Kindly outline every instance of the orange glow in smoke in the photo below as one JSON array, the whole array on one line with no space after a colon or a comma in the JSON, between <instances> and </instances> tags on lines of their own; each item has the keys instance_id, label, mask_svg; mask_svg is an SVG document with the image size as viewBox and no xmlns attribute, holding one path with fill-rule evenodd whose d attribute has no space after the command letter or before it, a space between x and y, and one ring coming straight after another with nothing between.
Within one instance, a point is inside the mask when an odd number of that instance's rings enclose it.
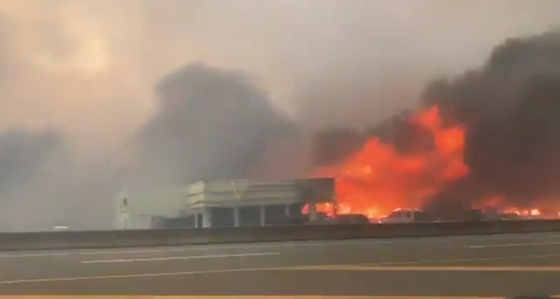
<instances>
[{"instance_id":1,"label":"orange glow in smoke","mask_svg":"<svg viewBox=\"0 0 560 299\"><path fill-rule=\"evenodd\" d=\"M397 208L414 208L422 205L427 197L439 191L445 183L456 180L468 174L469 168L463 163L464 147L464 128L457 126L445 128L442 124L442 120L438 108L434 107L411 117L409 121L427 128L434 139L434 148L413 154L399 154L393 145L381 142L376 136L366 142L362 149L337 166L319 169L311 175L316 176L328 176L336 178L336 187L338 206L337 213L342 214L354 213L359 214L364 214L371 218L376 218L388 214ZM318 211L332 213L333 209L332 205L318 205Z\"/></svg>"}]
</instances>

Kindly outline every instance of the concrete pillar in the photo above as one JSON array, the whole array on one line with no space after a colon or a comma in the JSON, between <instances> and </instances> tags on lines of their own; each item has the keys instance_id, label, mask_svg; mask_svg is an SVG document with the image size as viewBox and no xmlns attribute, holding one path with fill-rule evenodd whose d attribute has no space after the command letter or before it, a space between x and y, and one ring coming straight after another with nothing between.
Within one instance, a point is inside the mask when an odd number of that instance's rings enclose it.
<instances>
[{"instance_id":1,"label":"concrete pillar","mask_svg":"<svg viewBox=\"0 0 560 299\"><path fill-rule=\"evenodd\" d=\"M260 205L259 207L260 223L261 226L265 226L266 224L266 218L265 207L264 205Z\"/></svg>"},{"instance_id":2,"label":"concrete pillar","mask_svg":"<svg viewBox=\"0 0 560 299\"><path fill-rule=\"evenodd\" d=\"M240 221L239 208L238 206L234 206L233 209L234 225L235 227L239 227L240 225Z\"/></svg>"},{"instance_id":3,"label":"concrete pillar","mask_svg":"<svg viewBox=\"0 0 560 299\"><path fill-rule=\"evenodd\" d=\"M317 220L317 211L316 204L314 203L310 203L309 206L309 213L310 221L314 221Z\"/></svg>"},{"instance_id":4,"label":"concrete pillar","mask_svg":"<svg viewBox=\"0 0 560 299\"><path fill-rule=\"evenodd\" d=\"M198 221L199 217L199 213L195 213L193 214L194 220L194 226L195 228L199 228L199 222L198 224L199 220Z\"/></svg>"},{"instance_id":5,"label":"concrete pillar","mask_svg":"<svg viewBox=\"0 0 560 299\"><path fill-rule=\"evenodd\" d=\"M212 222L210 210L207 208L203 208L202 211L201 215L202 217L202 227L205 228L211 228L212 226Z\"/></svg>"}]
</instances>

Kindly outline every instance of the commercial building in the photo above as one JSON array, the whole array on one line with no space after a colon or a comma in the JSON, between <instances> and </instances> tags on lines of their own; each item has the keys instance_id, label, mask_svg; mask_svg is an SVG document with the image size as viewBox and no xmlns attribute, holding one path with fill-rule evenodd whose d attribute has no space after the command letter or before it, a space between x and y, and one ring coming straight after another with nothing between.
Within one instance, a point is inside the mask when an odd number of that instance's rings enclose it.
<instances>
[{"instance_id":1,"label":"commercial building","mask_svg":"<svg viewBox=\"0 0 560 299\"><path fill-rule=\"evenodd\" d=\"M303 205L309 205L313 207L318 203L333 202L335 197L334 184L334 178L322 178L319 179L279 180L271 181L249 180L232 180L202 181L193 184L188 187L188 211L194 215L196 227L260 226L269 225L279 225L292 224L302 218L301 212ZM311 208L310 213L311 218L315 216L315 209Z\"/></svg>"},{"instance_id":2,"label":"commercial building","mask_svg":"<svg viewBox=\"0 0 560 299\"><path fill-rule=\"evenodd\" d=\"M151 191L146 193L128 194L123 193L118 195L115 201L117 205L116 229L132 229L186 227L230 227L301 224L309 218L313 219L316 215L315 204L335 201L334 178L321 178L319 179L271 180L267 181L243 179L231 180L203 180L192 184L186 187ZM309 204L309 217L302 215L302 207Z\"/></svg>"}]
</instances>

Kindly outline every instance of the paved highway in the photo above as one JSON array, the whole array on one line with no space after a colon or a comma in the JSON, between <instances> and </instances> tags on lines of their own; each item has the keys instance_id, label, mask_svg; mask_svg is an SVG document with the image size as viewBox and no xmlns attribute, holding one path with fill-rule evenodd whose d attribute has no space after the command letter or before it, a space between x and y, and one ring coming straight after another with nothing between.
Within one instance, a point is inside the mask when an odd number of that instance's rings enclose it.
<instances>
[{"instance_id":1,"label":"paved highway","mask_svg":"<svg viewBox=\"0 0 560 299\"><path fill-rule=\"evenodd\" d=\"M382 240L306 242L134 249L90 251L86 250L0 253L0 296L20 294L35 295L39 294L48 295L76 294L87 295L348 295L489 296L540 294L560 294L560 234L535 234Z\"/></svg>"}]
</instances>

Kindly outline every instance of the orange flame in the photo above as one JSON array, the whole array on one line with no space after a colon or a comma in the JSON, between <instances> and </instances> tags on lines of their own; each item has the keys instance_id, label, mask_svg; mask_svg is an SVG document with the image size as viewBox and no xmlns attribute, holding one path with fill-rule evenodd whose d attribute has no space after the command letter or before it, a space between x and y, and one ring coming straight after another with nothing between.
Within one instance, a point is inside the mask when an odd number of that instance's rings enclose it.
<instances>
[{"instance_id":1,"label":"orange flame","mask_svg":"<svg viewBox=\"0 0 560 299\"><path fill-rule=\"evenodd\" d=\"M410 155L399 154L393 145L383 143L376 137L369 139L361 150L339 165L332 167L319 169L312 175L317 176L331 176L336 178L337 201L339 205L337 212L341 214L355 213L364 214L371 218L375 218L389 213L397 208L414 208L420 206L427 197L437 192L447 182L456 180L468 174L469 168L463 162L465 129L459 126L444 128L438 107L433 107L413 117L409 120L428 129L434 140L434 148ZM331 214L333 209L332 205L318 205L318 211Z\"/></svg>"}]
</instances>

